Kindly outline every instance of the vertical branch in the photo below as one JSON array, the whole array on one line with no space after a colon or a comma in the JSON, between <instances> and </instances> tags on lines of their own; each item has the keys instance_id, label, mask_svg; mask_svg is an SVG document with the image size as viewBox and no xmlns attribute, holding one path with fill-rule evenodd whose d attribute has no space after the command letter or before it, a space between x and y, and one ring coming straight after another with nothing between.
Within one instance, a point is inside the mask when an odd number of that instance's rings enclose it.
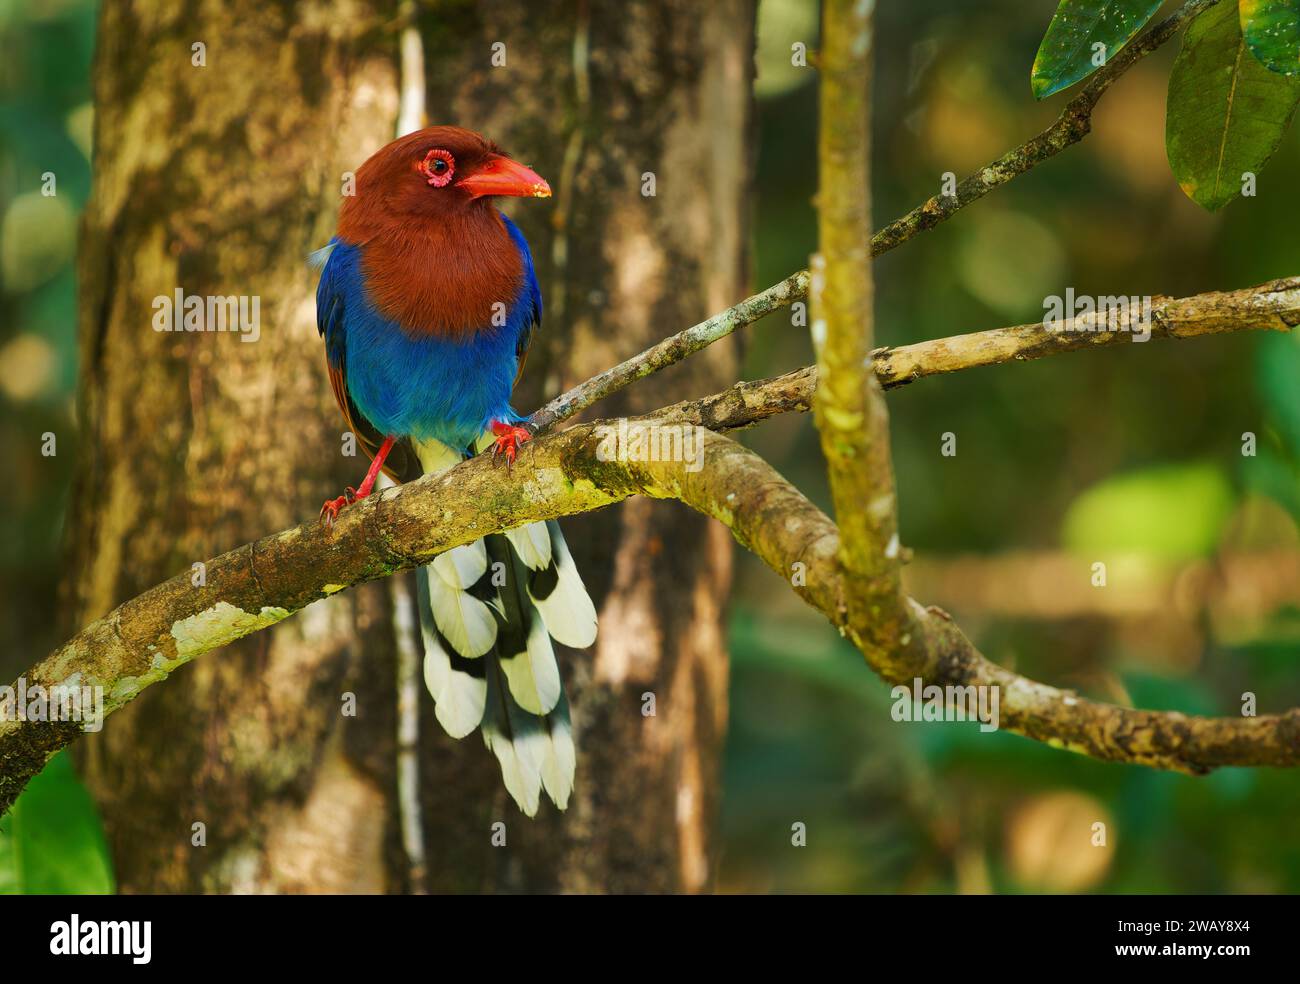
<instances>
[{"instance_id":1,"label":"vertical branch","mask_svg":"<svg viewBox=\"0 0 1300 984\"><path fill-rule=\"evenodd\" d=\"M409 575L396 578L391 596L396 655L396 780L399 824L405 853L411 894L426 894L426 859L424 847L424 825L421 810L419 755L419 712L421 688L421 657L416 645L418 617L413 579ZM400 137L423 127L426 122L426 87L423 44L416 22L417 12L414 0L405 0L400 14L405 22L400 41L400 94L396 136ZM381 476L381 488L393 483L385 476Z\"/></svg>"},{"instance_id":2,"label":"vertical branch","mask_svg":"<svg viewBox=\"0 0 1300 984\"><path fill-rule=\"evenodd\" d=\"M426 126L426 91L423 44L417 24L417 8L413 0L405 0L401 6L400 18L404 25L400 37L400 71L399 112L395 136L400 137Z\"/></svg>"},{"instance_id":3,"label":"vertical branch","mask_svg":"<svg viewBox=\"0 0 1300 984\"><path fill-rule=\"evenodd\" d=\"M869 169L872 32L872 0L824 0L820 62L819 187L816 204L819 218L819 253L812 258L812 336L819 366L814 408L841 537L839 560L844 570L849 623L864 632L864 649L873 665L897 651L905 620L901 597L896 504L885 402L872 368L873 331Z\"/></svg>"},{"instance_id":4,"label":"vertical branch","mask_svg":"<svg viewBox=\"0 0 1300 984\"><path fill-rule=\"evenodd\" d=\"M575 101L569 135L565 148L556 189L556 205L552 220L555 231L552 247L553 277L560 288L552 293L549 314L555 324L565 325L567 297L566 292L570 225L574 203L574 179L582 157L586 130L590 124L590 10L588 0L578 0L571 55L574 75Z\"/></svg>"}]
</instances>

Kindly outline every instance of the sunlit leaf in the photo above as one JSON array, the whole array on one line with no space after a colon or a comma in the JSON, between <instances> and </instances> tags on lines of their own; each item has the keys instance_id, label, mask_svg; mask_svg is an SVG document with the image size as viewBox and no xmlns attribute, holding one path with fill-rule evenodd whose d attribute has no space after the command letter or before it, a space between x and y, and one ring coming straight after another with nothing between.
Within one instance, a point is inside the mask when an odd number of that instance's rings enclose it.
<instances>
[{"instance_id":1,"label":"sunlit leaf","mask_svg":"<svg viewBox=\"0 0 1300 984\"><path fill-rule=\"evenodd\" d=\"M1081 80L1095 71L1111 58L1146 24L1161 5L1162 0L1061 0L1039 48L1031 75L1032 90L1036 98L1042 99Z\"/></svg>"},{"instance_id":2,"label":"sunlit leaf","mask_svg":"<svg viewBox=\"0 0 1300 984\"><path fill-rule=\"evenodd\" d=\"M0 823L0 894L108 894L114 891L110 864L99 818L90 796L77 777L67 753L59 753L30 783Z\"/></svg>"},{"instance_id":3,"label":"sunlit leaf","mask_svg":"<svg viewBox=\"0 0 1300 984\"><path fill-rule=\"evenodd\" d=\"M1166 143L1169 162L1183 192L1210 211L1221 207L1240 195L1248 176L1256 175L1273 155L1293 117L1300 94L1300 80L1270 72L1248 54L1234 3L1220 3L1199 16L1188 28L1170 77L1166 121Z\"/></svg>"},{"instance_id":4,"label":"sunlit leaf","mask_svg":"<svg viewBox=\"0 0 1300 984\"><path fill-rule=\"evenodd\" d=\"M1212 551L1233 506L1233 492L1221 469L1209 462L1160 466L1109 478L1081 493L1070 506L1064 520L1063 541L1070 550L1095 557L1117 553L1142 554L1163 559L1178 560L1205 555Z\"/></svg>"},{"instance_id":5,"label":"sunlit leaf","mask_svg":"<svg viewBox=\"0 0 1300 984\"><path fill-rule=\"evenodd\" d=\"M1240 27L1250 51L1259 62L1275 73L1294 75L1300 72L1300 0L1240 0L1239 9Z\"/></svg>"}]
</instances>

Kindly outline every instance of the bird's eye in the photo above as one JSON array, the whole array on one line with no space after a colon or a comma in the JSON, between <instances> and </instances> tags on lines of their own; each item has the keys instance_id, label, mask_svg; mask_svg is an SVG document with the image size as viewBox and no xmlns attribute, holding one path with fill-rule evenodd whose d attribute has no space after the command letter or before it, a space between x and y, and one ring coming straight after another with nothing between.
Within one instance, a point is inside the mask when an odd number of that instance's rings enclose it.
<instances>
[{"instance_id":1,"label":"bird's eye","mask_svg":"<svg viewBox=\"0 0 1300 984\"><path fill-rule=\"evenodd\" d=\"M436 187L444 187L451 181L455 168L455 163L453 155L444 149L437 148L429 151L425 156L419 166L419 170L426 178L429 185Z\"/></svg>"}]
</instances>

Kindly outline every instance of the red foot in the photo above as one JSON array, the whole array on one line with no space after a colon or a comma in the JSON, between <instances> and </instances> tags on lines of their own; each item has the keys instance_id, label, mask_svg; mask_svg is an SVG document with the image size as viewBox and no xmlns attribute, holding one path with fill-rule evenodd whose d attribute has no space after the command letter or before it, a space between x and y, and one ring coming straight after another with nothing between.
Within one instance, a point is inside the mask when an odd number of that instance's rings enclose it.
<instances>
[{"instance_id":1,"label":"red foot","mask_svg":"<svg viewBox=\"0 0 1300 984\"><path fill-rule=\"evenodd\" d=\"M519 447L533 438L533 432L525 426L518 426L495 421L490 424L489 428L496 437L493 449L494 462L503 456L511 466L516 459Z\"/></svg>"},{"instance_id":2,"label":"red foot","mask_svg":"<svg viewBox=\"0 0 1300 984\"><path fill-rule=\"evenodd\" d=\"M347 487L343 496L326 501L322 507L320 517L328 529L332 527L340 511L345 507L369 496L384 462L396 440L390 435L384 441L374 456L369 469L359 489Z\"/></svg>"},{"instance_id":3,"label":"red foot","mask_svg":"<svg viewBox=\"0 0 1300 984\"><path fill-rule=\"evenodd\" d=\"M340 511L347 506L356 502L368 496L369 492L361 492L349 486L345 490L344 495L327 501L323 505L320 514L320 519L324 521L327 529L332 527Z\"/></svg>"}]
</instances>

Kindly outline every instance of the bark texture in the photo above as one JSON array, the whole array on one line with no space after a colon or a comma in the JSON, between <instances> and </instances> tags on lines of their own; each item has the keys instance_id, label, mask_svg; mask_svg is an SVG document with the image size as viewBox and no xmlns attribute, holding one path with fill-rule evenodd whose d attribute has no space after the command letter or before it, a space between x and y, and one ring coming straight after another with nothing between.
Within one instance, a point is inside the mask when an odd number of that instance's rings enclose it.
<instances>
[{"instance_id":1,"label":"bark texture","mask_svg":"<svg viewBox=\"0 0 1300 984\"><path fill-rule=\"evenodd\" d=\"M306 517L364 470L364 458L346 456L314 323L314 275L304 258L332 234L343 176L394 135L399 22L386 4L212 3L104 4L97 55L95 188L85 221L82 261L82 450L70 528L69 633L194 562ZM637 502L570 525L570 542L601 610L602 636L594 653L563 656L579 743L578 792L568 812L526 821L506 799L494 761L476 736L457 743L440 734L421 693L421 788L429 884L412 886L399 832L395 774L395 578L335 596L146 692L82 745L83 768L103 811L123 891L700 890L709 887L716 856L712 833L728 683L721 608L729 584L730 542L724 531L690 511ZM558 187L556 206L514 209L535 251L548 316L516 406L522 409L744 295L753 5L513 3L437 3L422 9L431 120L479 129L531 162ZM187 294L260 297L261 339L251 344L230 333L155 333L153 301L180 288ZM716 388L735 376L730 342L667 376L652 398L620 394L618 412ZM492 847L492 825L507 823L507 847ZM656 717L642 717L643 694L655 694ZM655 172L655 196L642 196L644 173ZM346 694L356 695L356 717L344 714Z\"/></svg>"},{"instance_id":2,"label":"bark texture","mask_svg":"<svg viewBox=\"0 0 1300 984\"><path fill-rule=\"evenodd\" d=\"M305 257L330 236L344 171L392 134L397 79L384 46L384 13L365 2L332 11L312 4L217 3L178 5L160 1L102 5L95 71L96 124L93 192L84 223L81 267L82 449L70 528L74 622L85 624L153 582L274 526L298 521L364 465L342 453L341 429L323 374L314 316L314 275ZM393 820L384 780L391 755L391 699L359 683L393 658L386 617L390 587L375 585L311 610L303 620L233 646L224 659L190 667L164 692L148 693L83 747L84 770L102 809L123 892L377 891L391 886L380 860L393 849ZM189 295L258 296L261 334L255 343L229 333L156 332L154 299L179 289ZM341 694L357 692L358 717L343 716Z\"/></svg>"}]
</instances>

